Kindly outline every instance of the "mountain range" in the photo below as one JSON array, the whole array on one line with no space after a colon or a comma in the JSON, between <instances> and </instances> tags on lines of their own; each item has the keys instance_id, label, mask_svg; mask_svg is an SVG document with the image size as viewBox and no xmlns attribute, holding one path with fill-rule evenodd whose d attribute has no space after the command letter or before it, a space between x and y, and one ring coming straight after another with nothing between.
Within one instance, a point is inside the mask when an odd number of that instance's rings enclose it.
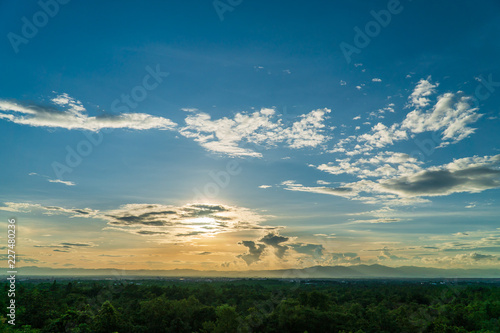
<instances>
[{"instance_id":1,"label":"mountain range","mask_svg":"<svg viewBox=\"0 0 500 333\"><path fill-rule=\"evenodd\" d=\"M316 266L299 269L259 270L235 271L198 270L190 269L156 270L134 270L104 269L62 268L49 268L33 266L20 267L17 271L18 278L33 276L79 276L86 277L93 276L117 278L152 277L177 277L191 277L214 278L218 277L235 278L268 278L291 279L330 278L452 278L500 278L500 269L460 269L456 268L450 269L410 266L390 267L378 264L370 265L361 264L349 266Z\"/></svg>"}]
</instances>

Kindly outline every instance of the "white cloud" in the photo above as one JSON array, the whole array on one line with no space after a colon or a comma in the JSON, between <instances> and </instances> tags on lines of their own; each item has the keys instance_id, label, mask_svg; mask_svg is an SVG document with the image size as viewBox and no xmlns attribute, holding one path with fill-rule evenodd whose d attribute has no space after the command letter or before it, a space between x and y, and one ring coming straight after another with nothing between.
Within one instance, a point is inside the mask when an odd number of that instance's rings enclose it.
<instances>
[{"instance_id":1,"label":"white cloud","mask_svg":"<svg viewBox=\"0 0 500 333\"><path fill-rule=\"evenodd\" d=\"M432 106L430 96L435 93L439 83L430 83L429 79L421 79L409 97L409 102L405 107L415 107L412 111L408 113L401 123L396 122L391 125L386 125L379 121L371 130L358 136L349 136L349 140L341 139L335 145L335 149L328 152L343 152L349 156L363 154L368 155L370 151L392 145L399 141L407 140L415 134L429 131L441 133L441 142L435 143L440 147L444 147L449 144L459 142L474 133L475 129L469 126L478 120L482 115L477 113L478 109L472 107L473 97L464 96L463 92L447 93L437 97ZM385 107L369 113L369 118L384 118L386 113L395 113L395 103L390 103ZM356 146L346 149L346 145L351 145L357 142ZM370 125L370 122L364 122L363 125ZM361 119L357 115L353 120Z\"/></svg>"},{"instance_id":2,"label":"white cloud","mask_svg":"<svg viewBox=\"0 0 500 333\"><path fill-rule=\"evenodd\" d=\"M443 196L461 192L478 193L489 189L500 188L500 155L492 156L462 158L445 165L431 167L423 169L411 158L404 154L394 153L379 155L368 160L362 159L352 162L348 159L338 159L336 163L322 164L318 166L309 165L323 171L336 175L345 173L355 175L360 178L372 177L376 180L364 179L358 182L346 183L339 187L333 188L324 186L310 187L299 184L294 181L288 181L281 183L286 190L317 193L339 196L362 201L369 204L378 203L401 205L412 204L429 201L421 197ZM365 163L382 166L371 169L366 169L361 166Z\"/></svg>"},{"instance_id":3,"label":"white cloud","mask_svg":"<svg viewBox=\"0 0 500 333\"><path fill-rule=\"evenodd\" d=\"M479 109L471 107L471 98L464 96L458 96L452 93L446 93L439 97L437 102L430 111L425 112L418 109L408 113L400 128L407 129L414 133L419 133L427 131L441 131L443 140L450 140L457 142L469 136L474 133L475 129L468 126L476 122L482 115L475 112Z\"/></svg>"},{"instance_id":4,"label":"white cloud","mask_svg":"<svg viewBox=\"0 0 500 333\"><path fill-rule=\"evenodd\" d=\"M64 181L60 179L50 179L50 177L45 175L41 175L37 173L32 172L27 175L32 176L39 176L44 178L49 182L54 183L58 183L63 184L69 186L74 186L77 184L71 181Z\"/></svg>"},{"instance_id":5,"label":"white cloud","mask_svg":"<svg viewBox=\"0 0 500 333\"><path fill-rule=\"evenodd\" d=\"M437 83L433 85L430 81L430 76L426 79L421 79L412 93L409 98L410 104L416 107L421 107L419 108L425 107L429 105L430 101L427 97L435 92L435 88L440 84Z\"/></svg>"},{"instance_id":6,"label":"white cloud","mask_svg":"<svg viewBox=\"0 0 500 333\"><path fill-rule=\"evenodd\" d=\"M273 146L280 142L285 142L289 148L296 148L315 147L329 140L328 136L323 134L325 125L323 123L330 109L318 109L302 115L288 127L284 127L280 119L275 120L275 109L264 108L251 114L243 113L237 113L232 119L225 117L213 121L210 115L203 113L187 116L186 125L179 132L186 137L192 138L207 150L234 156L246 156L259 157L263 155L254 149L240 147L245 144L261 145L266 147Z\"/></svg>"},{"instance_id":7,"label":"white cloud","mask_svg":"<svg viewBox=\"0 0 500 333\"><path fill-rule=\"evenodd\" d=\"M89 218L98 216L99 211L88 208L79 209L75 208L68 209L66 208L54 206L45 206L38 204L27 203L5 202L4 206L0 206L0 210L8 211L13 212L21 212L26 213L34 211L42 211L46 215L56 215L65 214L72 218L80 217Z\"/></svg>"},{"instance_id":8,"label":"white cloud","mask_svg":"<svg viewBox=\"0 0 500 333\"><path fill-rule=\"evenodd\" d=\"M372 82L381 82L383 81L379 78L372 78Z\"/></svg>"},{"instance_id":9,"label":"white cloud","mask_svg":"<svg viewBox=\"0 0 500 333\"><path fill-rule=\"evenodd\" d=\"M341 86L345 86L347 84L346 81L340 80L340 84Z\"/></svg>"},{"instance_id":10,"label":"white cloud","mask_svg":"<svg viewBox=\"0 0 500 333\"><path fill-rule=\"evenodd\" d=\"M310 112L310 113L300 116L300 120L293 123L291 127L283 129L282 134L285 138L291 148L315 147L327 141L330 138L322 133L322 129L326 126L323 123L327 114L331 112L329 109L318 109Z\"/></svg>"},{"instance_id":11,"label":"white cloud","mask_svg":"<svg viewBox=\"0 0 500 333\"><path fill-rule=\"evenodd\" d=\"M314 193L331 195L345 197L351 197L356 196L358 192L348 187L340 187L334 188L322 186L314 187L307 187L297 183L293 180L289 180L282 182L285 190L293 191Z\"/></svg>"},{"instance_id":12,"label":"white cloud","mask_svg":"<svg viewBox=\"0 0 500 333\"><path fill-rule=\"evenodd\" d=\"M97 116L88 116L81 102L70 97L65 93L51 100L55 106L53 107L44 107L32 105L27 106L4 100L0 100L0 119L4 119L18 124L39 127L46 127L98 131L105 128L125 128L138 130L157 129L170 130L175 128L176 124L167 118L153 116L148 114L140 113L124 113L117 115Z\"/></svg>"},{"instance_id":13,"label":"white cloud","mask_svg":"<svg viewBox=\"0 0 500 333\"><path fill-rule=\"evenodd\" d=\"M269 185L261 185L257 187L263 189L271 188L273 186Z\"/></svg>"},{"instance_id":14,"label":"white cloud","mask_svg":"<svg viewBox=\"0 0 500 333\"><path fill-rule=\"evenodd\" d=\"M371 128L371 132L361 135L356 139L360 142L365 142L371 146L379 148L385 147L387 145L392 145L396 141L404 140L408 138L407 134L404 130L400 130L397 124L393 124L390 128L381 123L379 123Z\"/></svg>"},{"instance_id":15,"label":"white cloud","mask_svg":"<svg viewBox=\"0 0 500 333\"><path fill-rule=\"evenodd\" d=\"M48 179L49 182L54 183L59 183L69 186L74 186L77 184L71 181L65 181L58 179Z\"/></svg>"}]
</instances>

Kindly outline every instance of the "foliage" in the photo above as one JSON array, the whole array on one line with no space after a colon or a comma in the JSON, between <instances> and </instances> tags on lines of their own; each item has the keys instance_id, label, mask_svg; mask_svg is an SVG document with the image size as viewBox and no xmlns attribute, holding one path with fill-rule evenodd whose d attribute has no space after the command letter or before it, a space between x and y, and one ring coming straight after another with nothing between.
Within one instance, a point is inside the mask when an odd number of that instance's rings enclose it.
<instances>
[{"instance_id":1,"label":"foliage","mask_svg":"<svg viewBox=\"0 0 500 333\"><path fill-rule=\"evenodd\" d=\"M500 332L500 283L496 281L445 281L440 283L435 281L302 280L240 280L194 279L190 280L170 280L72 281L24 281L19 283L19 289L16 295L16 326L9 325L4 313L0 318L0 332L37 332L104 333L111 332L130 333L151 332L202 333L289 332L293 333L338 332L352 333L373 332ZM0 304L5 310L8 300L5 293L0 298Z\"/></svg>"}]
</instances>

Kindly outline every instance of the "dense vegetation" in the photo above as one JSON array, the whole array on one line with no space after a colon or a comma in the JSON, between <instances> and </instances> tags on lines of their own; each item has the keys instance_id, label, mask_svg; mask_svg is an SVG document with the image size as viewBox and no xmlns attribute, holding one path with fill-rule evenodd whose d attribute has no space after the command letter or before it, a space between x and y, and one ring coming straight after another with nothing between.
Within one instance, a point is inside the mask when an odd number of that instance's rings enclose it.
<instances>
[{"instance_id":1,"label":"dense vegetation","mask_svg":"<svg viewBox=\"0 0 500 333\"><path fill-rule=\"evenodd\" d=\"M440 283L408 281L286 281L275 280L195 281L159 281L153 280L131 281L83 281L23 282L18 284L16 298L16 325L14 330L6 321L4 310L0 325L1 332L168 332L224 332L295 332L299 333L332 332L500 332L500 284L483 282ZM0 304L3 309L7 306L7 285L4 283Z\"/></svg>"}]
</instances>

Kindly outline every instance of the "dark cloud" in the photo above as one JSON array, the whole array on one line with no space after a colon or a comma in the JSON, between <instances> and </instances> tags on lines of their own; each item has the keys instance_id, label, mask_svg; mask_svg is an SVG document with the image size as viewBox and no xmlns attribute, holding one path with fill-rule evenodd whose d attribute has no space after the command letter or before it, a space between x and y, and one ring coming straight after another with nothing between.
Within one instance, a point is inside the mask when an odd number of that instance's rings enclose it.
<instances>
[{"instance_id":1,"label":"dark cloud","mask_svg":"<svg viewBox=\"0 0 500 333\"><path fill-rule=\"evenodd\" d=\"M250 265L255 262L259 261L262 254L266 247L266 245L262 244L257 244L253 241L243 241L239 243L239 244L244 246L248 248L248 253L242 254L237 256L237 257L242 259L248 264L246 265Z\"/></svg>"},{"instance_id":2,"label":"dark cloud","mask_svg":"<svg viewBox=\"0 0 500 333\"><path fill-rule=\"evenodd\" d=\"M180 226L185 225L186 221L190 219L189 224L207 224L207 222L202 220L197 222L193 219L202 218L210 218L220 226L226 226L225 222L238 222L240 226L246 224L254 226L255 221L241 221L237 213L240 213L241 208L220 205L200 204L191 204L177 207L173 206L142 204L130 204L109 212L103 216L113 225L128 225L169 226ZM228 213L224 215L220 214Z\"/></svg>"},{"instance_id":3,"label":"dark cloud","mask_svg":"<svg viewBox=\"0 0 500 333\"><path fill-rule=\"evenodd\" d=\"M80 214L85 215L91 214L90 213L90 212L79 209L74 209L73 211Z\"/></svg>"},{"instance_id":4,"label":"dark cloud","mask_svg":"<svg viewBox=\"0 0 500 333\"><path fill-rule=\"evenodd\" d=\"M412 175L384 181L380 182L382 189L404 196L429 196L446 195L457 192L478 192L489 189L500 187L500 170L493 167L481 166L475 166L471 167L465 167L461 169L425 170Z\"/></svg>"},{"instance_id":5,"label":"dark cloud","mask_svg":"<svg viewBox=\"0 0 500 333\"><path fill-rule=\"evenodd\" d=\"M287 246L281 245L279 244L289 240L289 238L287 237L272 233L269 233L266 235L261 239L259 241L265 244L275 248L275 253L278 258L282 259L288 248Z\"/></svg>"},{"instance_id":6,"label":"dark cloud","mask_svg":"<svg viewBox=\"0 0 500 333\"><path fill-rule=\"evenodd\" d=\"M145 230L141 230L136 232L138 233L136 234L147 235L159 235L168 234L167 232L153 231Z\"/></svg>"},{"instance_id":7,"label":"dark cloud","mask_svg":"<svg viewBox=\"0 0 500 333\"><path fill-rule=\"evenodd\" d=\"M470 258L474 260L474 261L487 260L500 260L500 257L499 257L492 255L486 255L475 252L470 254Z\"/></svg>"},{"instance_id":8,"label":"dark cloud","mask_svg":"<svg viewBox=\"0 0 500 333\"><path fill-rule=\"evenodd\" d=\"M206 251L204 252L198 253L198 255L208 255L212 254L212 252L208 252Z\"/></svg>"},{"instance_id":9,"label":"dark cloud","mask_svg":"<svg viewBox=\"0 0 500 333\"><path fill-rule=\"evenodd\" d=\"M176 234L176 236L182 237L185 236L194 236L198 235L203 234L206 232L204 231L191 231L193 232L183 233Z\"/></svg>"},{"instance_id":10,"label":"dark cloud","mask_svg":"<svg viewBox=\"0 0 500 333\"><path fill-rule=\"evenodd\" d=\"M161 240L175 242L179 238L192 237L203 234L212 235L235 230L274 229L278 227L266 226L260 226L259 223L264 220L264 217L246 208L216 204L187 204L183 206L176 206L156 204L126 204L117 209L108 211L98 216L105 219L112 228L135 234L146 235L169 235Z\"/></svg>"},{"instance_id":11,"label":"dark cloud","mask_svg":"<svg viewBox=\"0 0 500 333\"><path fill-rule=\"evenodd\" d=\"M312 244L296 243L294 244L290 244L290 245L295 251L299 253L304 254L311 256L315 259L321 259L323 256L325 248L320 244Z\"/></svg>"},{"instance_id":12,"label":"dark cloud","mask_svg":"<svg viewBox=\"0 0 500 333\"><path fill-rule=\"evenodd\" d=\"M55 250L53 251L60 252L69 252L69 250L75 247L93 247L96 245L89 243L70 243L64 242L66 243L61 243L57 245L35 245L32 247L43 248L55 248Z\"/></svg>"},{"instance_id":13,"label":"dark cloud","mask_svg":"<svg viewBox=\"0 0 500 333\"><path fill-rule=\"evenodd\" d=\"M498 246L463 246L465 247L457 248L445 248L441 249L442 251L449 252L453 252L472 251L482 251L495 252L499 252L500 254L500 247Z\"/></svg>"}]
</instances>

